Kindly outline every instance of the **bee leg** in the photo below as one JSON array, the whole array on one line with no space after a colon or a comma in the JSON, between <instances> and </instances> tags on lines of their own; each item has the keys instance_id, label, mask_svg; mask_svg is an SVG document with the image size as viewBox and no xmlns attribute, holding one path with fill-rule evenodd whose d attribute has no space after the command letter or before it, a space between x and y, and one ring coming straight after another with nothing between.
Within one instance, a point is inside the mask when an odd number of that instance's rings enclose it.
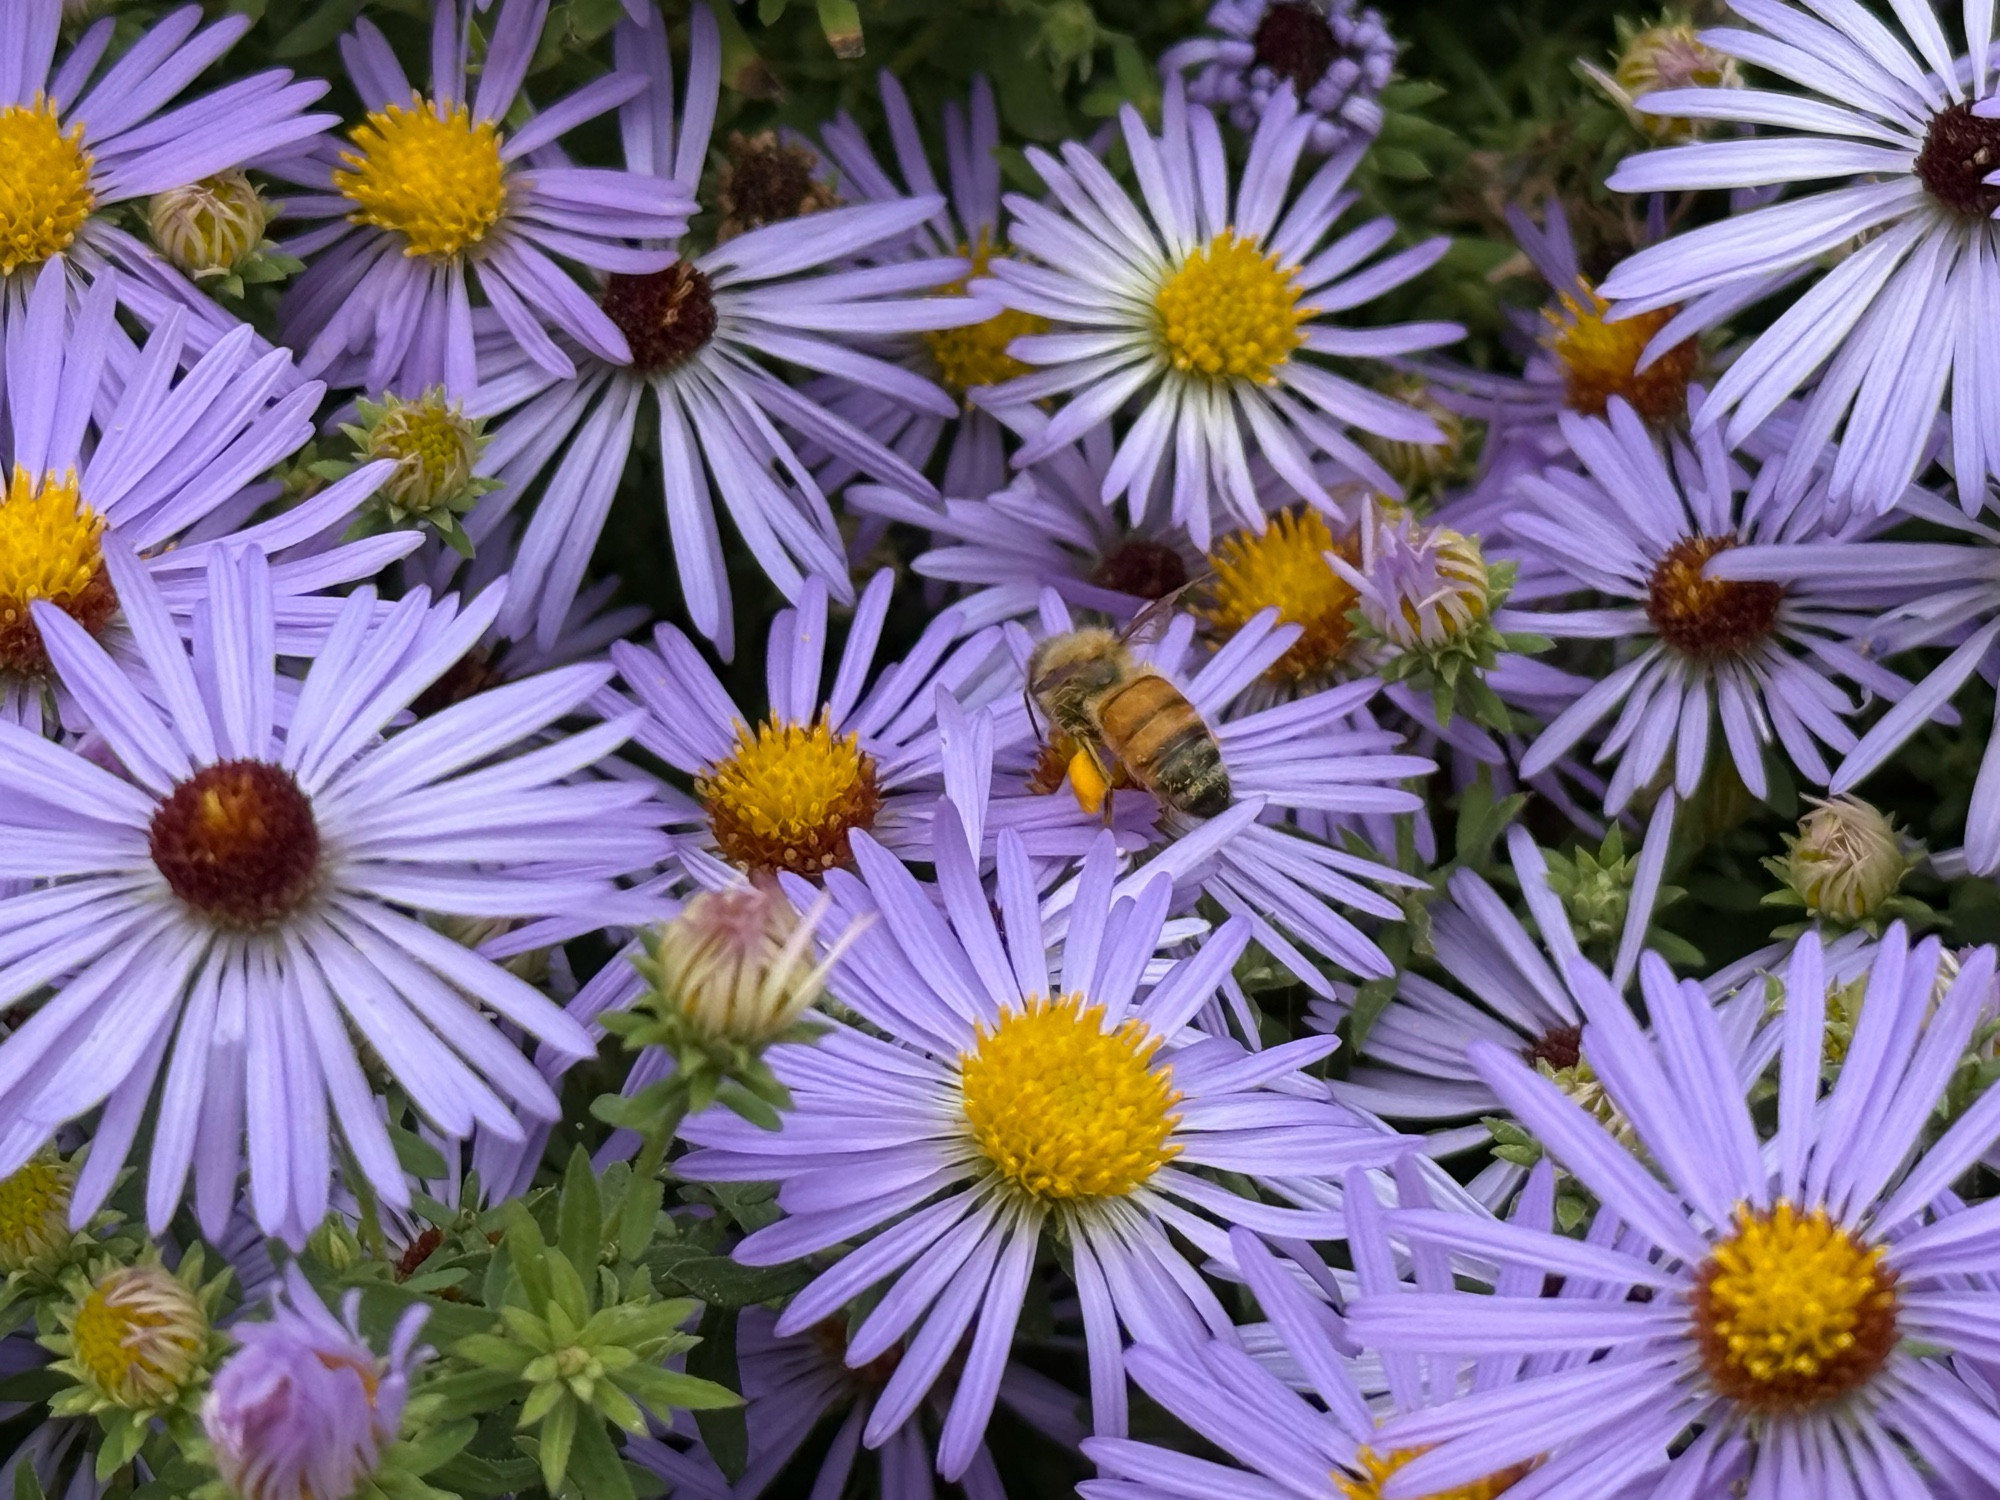
<instances>
[{"instance_id":1,"label":"bee leg","mask_svg":"<svg viewBox=\"0 0 2000 1500\"><path fill-rule=\"evenodd\" d=\"M1105 812L1111 782L1091 747L1085 746L1079 748L1069 761L1068 772L1070 783L1079 805L1088 814L1095 815Z\"/></svg>"}]
</instances>

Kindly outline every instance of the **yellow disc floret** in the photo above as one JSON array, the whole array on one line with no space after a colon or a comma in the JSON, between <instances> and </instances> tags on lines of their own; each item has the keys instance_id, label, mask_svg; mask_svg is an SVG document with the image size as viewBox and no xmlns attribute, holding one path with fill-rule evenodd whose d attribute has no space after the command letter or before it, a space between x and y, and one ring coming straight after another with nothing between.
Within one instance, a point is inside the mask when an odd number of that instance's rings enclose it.
<instances>
[{"instance_id":1,"label":"yellow disc floret","mask_svg":"<svg viewBox=\"0 0 2000 1500\"><path fill-rule=\"evenodd\" d=\"M810 727L773 718L755 729L742 724L732 753L696 778L695 789L707 810L713 835L723 855L745 871L817 874L850 861L850 833L870 829L881 804L874 759L859 747L857 734L835 735L825 715Z\"/></svg>"},{"instance_id":2,"label":"yellow disc floret","mask_svg":"<svg viewBox=\"0 0 2000 1500\"><path fill-rule=\"evenodd\" d=\"M332 174L337 190L357 205L349 220L394 231L404 238L406 256L452 257L483 240L500 218L507 198L500 134L490 121L474 122L463 103L442 115L430 101L414 96L410 108L394 105L373 112L351 133L354 149L341 153L347 168Z\"/></svg>"},{"instance_id":3,"label":"yellow disc floret","mask_svg":"<svg viewBox=\"0 0 2000 1500\"><path fill-rule=\"evenodd\" d=\"M1297 267L1282 267L1277 254L1261 251L1257 243L1224 229L1205 246L1192 251L1155 293L1159 335L1167 358L1178 371L1217 380L1243 380L1267 385L1275 382L1274 372L1304 340L1298 328L1315 310L1301 306Z\"/></svg>"},{"instance_id":4,"label":"yellow disc floret","mask_svg":"<svg viewBox=\"0 0 2000 1500\"><path fill-rule=\"evenodd\" d=\"M75 1363L103 1398L116 1405L141 1410L168 1402L194 1372L206 1341L207 1319L193 1293L170 1273L155 1264L116 1268L101 1277L78 1305L70 1332Z\"/></svg>"},{"instance_id":5,"label":"yellow disc floret","mask_svg":"<svg viewBox=\"0 0 2000 1500\"><path fill-rule=\"evenodd\" d=\"M1304 633L1265 673L1273 681L1296 682L1315 676L1339 661L1353 635L1349 614L1358 601L1357 590L1327 562L1327 553L1339 550L1351 560L1354 554L1350 540L1337 542L1325 517L1314 509L1274 515L1263 532L1239 531L1224 537L1207 558L1214 576L1197 611L1226 639L1267 608L1277 608L1281 623L1300 625Z\"/></svg>"},{"instance_id":6,"label":"yellow disc floret","mask_svg":"<svg viewBox=\"0 0 2000 1500\"><path fill-rule=\"evenodd\" d=\"M84 128L80 123L63 130L55 103L38 94L32 105L12 105L0 110L0 274L10 274L20 267L37 265L66 250L96 205L91 183L92 156L83 148Z\"/></svg>"},{"instance_id":7,"label":"yellow disc floret","mask_svg":"<svg viewBox=\"0 0 2000 1500\"><path fill-rule=\"evenodd\" d=\"M1883 1247L1866 1247L1821 1208L1806 1212L1783 1200L1767 1214L1739 1206L1733 1236L1719 1244L1698 1277L1693 1298L1695 1329L1704 1370L1718 1391L1744 1406L1764 1412L1796 1412L1841 1397L1875 1376L1896 1344L1898 1296L1894 1273L1883 1264Z\"/></svg>"},{"instance_id":8,"label":"yellow disc floret","mask_svg":"<svg viewBox=\"0 0 2000 1500\"><path fill-rule=\"evenodd\" d=\"M116 597L101 564L100 539L105 523L80 497L76 474L35 476L16 466L8 487L0 496L0 671L24 673L45 671L49 660L29 607L36 600L49 601L95 634L115 611Z\"/></svg>"},{"instance_id":9,"label":"yellow disc floret","mask_svg":"<svg viewBox=\"0 0 2000 1500\"><path fill-rule=\"evenodd\" d=\"M1016 338L1045 332L1048 321L1040 315L1009 308L980 323L962 327L935 330L923 334L940 382L954 394L963 397L970 389L995 385L1028 373L1031 367L1006 352ZM967 277L942 289L946 294L962 295L971 279L987 275L994 252L984 231L976 245L960 250L972 260L972 268Z\"/></svg>"},{"instance_id":10,"label":"yellow disc floret","mask_svg":"<svg viewBox=\"0 0 2000 1500\"><path fill-rule=\"evenodd\" d=\"M1357 1452L1355 1466L1362 1477L1333 1476L1335 1485L1348 1500L1381 1500L1384 1483L1427 1450L1422 1448L1400 1449L1381 1455L1364 1445ZM1495 1500L1527 1474L1533 1465L1521 1464L1470 1484L1426 1496L1423 1500Z\"/></svg>"},{"instance_id":11,"label":"yellow disc floret","mask_svg":"<svg viewBox=\"0 0 2000 1500\"><path fill-rule=\"evenodd\" d=\"M1073 994L1056 998L1036 997L1023 1008L1006 1011L994 1029L980 1028L974 1049L961 1057L964 1109L974 1142L999 1176L1016 1191L1047 1204L1118 1197L1131 1193L1180 1151L1169 1139L1178 1119L1170 1065L1149 1065L1161 1039L1135 1017L1107 1031L1104 1008Z\"/></svg>"},{"instance_id":12,"label":"yellow disc floret","mask_svg":"<svg viewBox=\"0 0 2000 1500\"><path fill-rule=\"evenodd\" d=\"M1691 339L1669 348L1642 371L1637 368L1645 348L1679 309L1661 309L1611 321L1609 303L1580 278L1575 291L1559 291L1560 309L1544 313L1550 325L1546 343L1561 367L1567 407L1586 416L1604 416L1612 397L1622 397L1646 420L1664 423L1684 412L1688 387L1695 371L1698 347Z\"/></svg>"},{"instance_id":13,"label":"yellow disc floret","mask_svg":"<svg viewBox=\"0 0 2000 1500\"><path fill-rule=\"evenodd\" d=\"M52 1154L33 1160L0 1181L0 1270L14 1273L46 1262L70 1243L69 1212L76 1173L73 1168Z\"/></svg>"}]
</instances>

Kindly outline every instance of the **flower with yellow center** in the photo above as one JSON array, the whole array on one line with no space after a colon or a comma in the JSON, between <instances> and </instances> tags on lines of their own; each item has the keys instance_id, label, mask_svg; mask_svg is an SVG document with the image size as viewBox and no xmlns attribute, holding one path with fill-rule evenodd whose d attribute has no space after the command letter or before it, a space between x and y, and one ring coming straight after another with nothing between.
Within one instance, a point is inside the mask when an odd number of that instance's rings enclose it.
<instances>
[{"instance_id":1,"label":"flower with yellow center","mask_svg":"<svg viewBox=\"0 0 2000 1500\"><path fill-rule=\"evenodd\" d=\"M1178 1120L1170 1065L1149 1065L1161 1039L1135 1017L1107 1031L1104 1008L1073 994L1053 998L1036 996L1022 1008L1005 1011L995 1028L979 1027L975 1047L960 1060L964 1112L974 1142L995 1173L1013 1189L1045 1206L1129 1195L1180 1152L1169 1140Z\"/></svg>"},{"instance_id":2,"label":"flower with yellow center","mask_svg":"<svg viewBox=\"0 0 2000 1500\"><path fill-rule=\"evenodd\" d=\"M80 122L64 130L55 102L38 93L32 104L0 108L0 274L10 274L22 266L37 266L68 248L96 205L91 182L92 156L83 148L84 128Z\"/></svg>"},{"instance_id":3,"label":"flower with yellow center","mask_svg":"<svg viewBox=\"0 0 2000 1500\"><path fill-rule=\"evenodd\" d=\"M10 1273L47 1265L73 1242L68 1216L77 1171L52 1153L38 1157L0 1181L0 1269Z\"/></svg>"},{"instance_id":4,"label":"flower with yellow center","mask_svg":"<svg viewBox=\"0 0 2000 1500\"><path fill-rule=\"evenodd\" d=\"M740 724L732 753L697 776L694 787L708 814L711 831L725 859L754 874L781 870L812 876L850 861L850 833L871 828L882 803L874 759L859 747L858 734L836 735L825 713L811 727L774 718L754 728Z\"/></svg>"},{"instance_id":5,"label":"flower with yellow center","mask_svg":"<svg viewBox=\"0 0 2000 1500\"><path fill-rule=\"evenodd\" d=\"M363 428L346 428L360 446L362 461L391 460L397 467L378 491L398 513L426 515L464 497L474 478L474 466L486 442L480 421L466 417L461 403L450 400L443 387L432 388L413 401L391 395L373 411L374 419Z\"/></svg>"},{"instance_id":6,"label":"flower with yellow center","mask_svg":"<svg viewBox=\"0 0 2000 1500\"><path fill-rule=\"evenodd\" d=\"M1008 307L984 322L961 327L932 330L922 335L942 386L961 399L972 389L990 386L1027 374L1031 367L1006 352L1016 338L1044 333L1048 325L1045 317ZM941 295L963 295L972 278L987 275L994 256L988 233L983 229L977 244L960 250L973 262L968 276L941 289Z\"/></svg>"},{"instance_id":7,"label":"flower with yellow center","mask_svg":"<svg viewBox=\"0 0 2000 1500\"><path fill-rule=\"evenodd\" d=\"M1256 242L1225 229L1191 253L1160 285L1154 297L1161 348L1176 371L1213 380L1275 384L1275 372L1304 341L1298 327L1318 310L1300 304L1299 267L1283 267L1276 253L1262 251Z\"/></svg>"},{"instance_id":8,"label":"flower with yellow center","mask_svg":"<svg viewBox=\"0 0 2000 1500\"><path fill-rule=\"evenodd\" d=\"M1352 629L1349 614L1359 600L1358 592L1326 559L1331 551L1354 557L1352 537L1336 539L1324 515L1313 508L1276 514L1261 533L1244 530L1224 536L1207 557L1214 576L1195 611L1226 640L1267 608L1277 608L1281 623L1301 625L1303 634L1265 673L1272 682L1296 683L1319 676L1339 662L1350 644Z\"/></svg>"},{"instance_id":9,"label":"flower with yellow center","mask_svg":"<svg viewBox=\"0 0 2000 1500\"><path fill-rule=\"evenodd\" d=\"M102 564L100 541L105 522L81 498L75 472L35 477L17 465L7 488L0 496L0 672L37 673L47 670L48 658L29 606L41 599L61 609L95 635L116 609L116 597Z\"/></svg>"},{"instance_id":10,"label":"flower with yellow center","mask_svg":"<svg viewBox=\"0 0 2000 1500\"><path fill-rule=\"evenodd\" d=\"M1880 1370L1898 1341L1896 1274L1884 1264L1884 1248L1865 1246L1821 1208L1805 1211L1783 1199L1769 1213L1738 1206L1734 1234L1719 1244L1698 1275L1693 1296L1693 1317L1703 1368L1718 1391L1740 1405L1768 1413L1800 1411L1837 1399L1864 1384Z\"/></svg>"},{"instance_id":11,"label":"flower with yellow center","mask_svg":"<svg viewBox=\"0 0 2000 1500\"><path fill-rule=\"evenodd\" d=\"M70 1332L74 1363L99 1396L114 1406L136 1409L156 1408L172 1400L196 1371L208 1337L208 1320L194 1292L161 1266L143 1264L116 1268L100 1276L78 1304Z\"/></svg>"},{"instance_id":12,"label":"flower with yellow center","mask_svg":"<svg viewBox=\"0 0 2000 1500\"><path fill-rule=\"evenodd\" d=\"M1641 371L1637 366L1647 345L1679 309L1670 307L1612 320L1610 303L1580 278L1574 291L1558 290L1559 310L1544 310L1549 329L1544 341L1560 365L1568 409L1587 416L1602 417L1613 397L1621 397L1648 421L1667 422L1684 413L1688 387L1697 367L1698 347L1691 338L1672 347Z\"/></svg>"},{"instance_id":13,"label":"flower with yellow center","mask_svg":"<svg viewBox=\"0 0 2000 1500\"><path fill-rule=\"evenodd\" d=\"M430 100L414 95L409 108L391 104L371 113L351 134L354 149L341 153L347 168L333 172L334 187L357 206L349 215L350 222L391 230L404 238L406 256L453 257L482 242L504 213L507 194L500 133L490 121L474 121L463 102L442 115Z\"/></svg>"},{"instance_id":14,"label":"flower with yellow center","mask_svg":"<svg viewBox=\"0 0 2000 1500\"><path fill-rule=\"evenodd\" d=\"M1359 1477L1349 1477L1336 1473L1333 1477L1335 1485L1348 1500L1381 1500L1385 1482L1424 1452L1421 1448L1393 1450L1385 1454L1378 1454L1366 1445L1357 1450L1355 1462ZM1425 1496L1422 1500L1493 1500L1508 1490L1531 1470L1532 1465L1521 1464L1470 1484Z\"/></svg>"}]
</instances>

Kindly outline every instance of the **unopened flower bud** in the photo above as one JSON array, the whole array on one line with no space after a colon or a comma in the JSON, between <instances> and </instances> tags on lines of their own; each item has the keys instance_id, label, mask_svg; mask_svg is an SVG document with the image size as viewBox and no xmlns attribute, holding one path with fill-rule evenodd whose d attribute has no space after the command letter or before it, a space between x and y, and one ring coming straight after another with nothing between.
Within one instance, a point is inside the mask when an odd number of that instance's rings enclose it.
<instances>
[{"instance_id":1,"label":"unopened flower bud","mask_svg":"<svg viewBox=\"0 0 2000 1500\"><path fill-rule=\"evenodd\" d=\"M76 1170L52 1154L38 1157L0 1181L0 1269L11 1273L51 1264L73 1241L69 1217Z\"/></svg>"},{"instance_id":2,"label":"unopened flower bud","mask_svg":"<svg viewBox=\"0 0 2000 1500\"><path fill-rule=\"evenodd\" d=\"M364 427L349 430L361 446L361 461L393 460L398 466L377 492L393 507L404 514L426 516L464 500L474 486L476 462L485 444L481 421L466 416L460 403L449 400L443 388L433 388L412 401L391 394L379 405L363 404Z\"/></svg>"},{"instance_id":3,"label":"unopened flower bud","mask_svg":"<svg viewBox=\"0 0 2000 1500\"><path fill-rule=\"evenodd\" d=\"M1650 93L1696 87L1737 87L1740 83L1736 60L1703 44L1694 25L1672 17L1632 33L1626 40L1610 73L1586 63L1583 70L1602 90L1625 109L1635 128L1657 141L1685 141L1701 135L1709 122L1646 112L1637 106Z\"/></svg>"},{"instance_id":4,"label":"unopened flower bud","mask_svg":"<svg viewBox=\"0 0 2000 1500\"><path fill-rule=\"evenodd\" d=\"M1328 561L1351 580L1360 592L1359 610L1363 618L1386 641L1404 650L1440 646L1459 638L1490 613L1490 580L1478 539L1444 527L1424 525L1396 506L1378 507L1361 528L1361 557L1358 567L1334 555Z\"/></svg>"},{"instance_id":5,"label":"unopened flower bud","mask_svg":"<svg viewBox=\"0 0 2000 1500\"><path fill-rule=\"evenodd\" d=\"M1826 800L1814 799L1813 809L1801 820L1797 837L1787 836L1788 855L1779 862L1784 879L1812 914L1850 925L1870 917L1897 894L1910 862L1890 820L1874 807L1850 795Z\"/></svg>"},{"instance_id":6,"label":"unopened flower bud","mask_svg":"<svg viewBox=\"0 0 2000 1500\"><path fill-rule=\"evenodd\" d=\"M241 170L230 169L211 177L157 194L149 202L149 221L153 242L170 263L197 280L221 277L241 269L264 241L268 211L256 187Z\"/></svg>"},{"instance_id":7,"label":"unopened flower bud","mask_svg":"<svg viewBox=\"0 0 2000 1500\"><path fill-rule=\"evenodd\" d=\"M397 1439L407 1394L411 1348L425 1313L413 1308L397 1326L389 1358L378 1357L360 1336L356 1322L360 1293L351 1293L338 1320L293 1265L269 1322L236 1324L237 1351L219 1368L201 1418L224 1486L242 1500L335 1500L357 1494L380 1467L383 1451Z\"/></svg>"},{"instance_id":8,"label":"unopened flower bud","mask_svg":"<svg viewBox=\"0 0 2000 1500\"><path fill-rule=\"evenodd\" d=\"M768 1045L789 1030L817 1000L836 953L814 966L811 957L813 932L829 905L823 896L803 918L775 885L752 885L697 895L677 917L649 939L646 971L663 1010L673 1011L706 1039L756 1046Z\"/></svg>"},{"instance_id":9,"label":"unopened flower bud","mask_svg":"<svg viewBox=\"0 0 2000 1500\"><path fill-rule=\"evenodd\" d=\"M140 1411L169 1403L196 1373L208 1335L208 1318L192 1290L161 1265L145 1264L114 1268L100 1276L77 1305L70 1328L74 1366L107 1403Z\"/></svg>"}]
</instances>

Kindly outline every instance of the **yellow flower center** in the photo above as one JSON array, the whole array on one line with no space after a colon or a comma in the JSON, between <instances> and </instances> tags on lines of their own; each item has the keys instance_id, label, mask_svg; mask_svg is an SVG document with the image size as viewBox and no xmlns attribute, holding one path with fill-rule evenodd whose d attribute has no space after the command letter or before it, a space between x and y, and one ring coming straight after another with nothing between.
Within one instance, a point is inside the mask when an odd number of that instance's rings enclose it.
<instances>
[{"instance_id":1,"label":"yellow flower center","mask_svg":"<svg viewBox=\"0 0 2000 1500\"><path fill-rule=\"evenodd\" d=\"M1213 575L1205 599L1195 610L1226 638L1233 635L1264 609L1275 607L1282 623L1300 625L1304 633L1265 673L1274 682L1296 682L1315 676L1336 663L1347 649L1353 632L1348 615L1357 602L1357 592L1325 559L1335 549L1351 560L1354 555L1351 540L1337 543L1323 514L1309 508L1275 515L1262 533L1240 530L1222 538L1208 559Z\"/></svg>"},{"instance_id":2,"label":"yellow flower center","mask_svg":"<svg viewBox=\"0 0 2000 1500\"><path fill-rule=\"evenodd\" d=\"M40 481L17 465L8 488L0 494L0 672L33 673L47 669L49 659L29 607L35 600L47 600L95 634L116 609L116 596L101 566L100 538L105 522L80 497L76 473L44 475Z\"/></svg>"},{"instance_id":3,"label":"yellow flower center","mask_svg":"<svg viewBox=\"0 0 2000 1500\"><path fill-rule=\"evenodd\" d=\"M713 835L725 858L750 872L790 871L809 876L849 862L851 832L870 829L881 804L874 759L859 748L857 734L837 736L824 715L811 727L772 719L754 729L743 724L731 754L696 778L695 790L707 810Z\"/></svg>"},{"instance_id":4,"label":"yellow flower center","mask_svg":"<svg viewBox=\"0 0 2000 1500\"><path fill-rule=\"evenodd\" d=\"M102 1277L78 1307L71 1330L75 1360L102 1396L118 1405L139 1409L159 1405L173 1396L194 1371L206 1336L206 1319L192 1294L176 1278L156 1265L119 1268Z\"/></svg>"},{"instance_id":5,"label":"yellow flower center","mask_svg":"<svg viewBox=\"0 0 2000 1500\"><path fill-rule=\"evenodd\" d=\"M430 101L413 95L411 108L392 105L371 113L350 135L356 149L341 154L349 169L334 172L336 189L358 206L349 220L394 231L404 237L406 256L450 257L483 240L499 219L506 203L505 171L501 157L501 135L490 121L474 123L463 103L442 117Z\"/></svg>"},{"instance_id":6,"label":"yellow flower center","mask_svg":"<svg viewBox=\"0 0 2000 1500\"><path fill-rule=\"evenodd\" d=\"M1695 1331L1704 1368L1719 1392L1742 1405L1764 1412L1798 1411L1843 1396L1876 1375L1898 1340L1896 1275L1884 1265L1882 1247L1866 1247L1819 1208L1805 1214L1786 1200L1766 1215L1739 1206L1734 1235L1719 1244L1699 1274L1693 1296Z\"/></svg>"},{"instance_id":7,"label":"yellow flower center","mask_svg":"<svg viewBox=\"0 0 2000 1500\"><path fill-rule=\"evenodd\" d=\"M12 105L0 110L0 274L10 274L23 265L38 265L69 247L96 203L90 180L93 157L83 148L84 128L80 122L63 131L55 104L38 94L32 105Z\"/></svg>"},{"instance_id":8,"label":"yellow flower center","mask_svg":"<svg viewBox=\"0 0 2000 1500\"><path fill-rule=\"evenodd\" d=\"M959 397L974 388L995 385L1028 373L1031 367L1006 352L1016 338L1045 332L1048 321L1039 315L1007 308L993 317L975 325L930 331L923 335L942 385ZM987 275L994 252L983 230L978 243L960 252L969 255L973 266L967 277L943 289L946 294L962 294L972 278Z\"/></svg>"},{"instance_id":9,"label":"yellow flower center","mask_svg":"<svg viewBox=\"0 0 2000 1500\"><path fill-rule=\"evenodd\" d=\"M75 1173L66 1165L53 1157L34 1160L0 1181L0 1270L11 1272L28 1268L70 1242L68 1218Z\"/></svg>"},{"instance_id":10,"label":"yellow flower center","mask_svg":"<svg viewBox=\"0 0 2000 1500\"><path fill-rule=\"evenodd\" d=\"M1195 250L1161 285L1155 296L1159 333L1166 355L1177 370L1217 380L1245 380L1266 385L1274 383L1274 372L1304 340L1298 328L1316 310L1299 305L1298 267L1282 267L1276 254L1263 252L1256 242L1223 229L1206 246Z\"/></svg>"},{"instance_id":11,"label":"yellow flower center","mask_svg":"<svg viewBox=\"0 0 2000 1500\"><path fill-rule=\"evenodd\" d=\"M1035 997L1024 1009L1005 1011L995 1029L980 1028L974 1049L960 1057L965 1113L978 1149L1012 1188L1044 1203L1122 1197L1140 1186L1181 1150L1168 1140L1178 1121L1170 1065L1148 1066L1161 1040L1136 1017L1106 1031L1104 1010L1073 994L1057 998Z\"/></svg>"},{"instance_id":12,"label":"yellow flower center","mask_svg":"<svg viewBox=\"0 0 2000 1500\"><path fill-rule=\"evenodd\" d=\"M1334 1483L1348 1500L1381 1500L1385 1482L1427 1450L1420 1448L1393 1450L1384 1456L1363 1445L1357 1452L1356 1464L1365 1477L1348 1477L1337 1473L1333 1474ZM1493 1500L1514 1485L1532 1469L1533 1464L1521 1464L1470 1484L1427 1496L1424 1500Z\"/></svg>"},{"instance_id":13,"label":"yellow flower center","mask_svg":"<svg viewBox=\"0 0 2000 1500\"><path fill-rule=\"evenodd\" d=\"M1672 347L1643 371L1636 369L1645 347L1679 309L1671 307L1609 322L1610 304L1580 278L1575 292L1559 291L1560 313L1550 310L1543 314L1551 326L1546 343L1562 367L1567 407L1583 415L1603 417L1613 396L1624 398L1642 417L1655 422L1669 421L1684 412L1688 386L1695 372L1698 350L1692 338Z\"/></svg>"}]
</instances>

